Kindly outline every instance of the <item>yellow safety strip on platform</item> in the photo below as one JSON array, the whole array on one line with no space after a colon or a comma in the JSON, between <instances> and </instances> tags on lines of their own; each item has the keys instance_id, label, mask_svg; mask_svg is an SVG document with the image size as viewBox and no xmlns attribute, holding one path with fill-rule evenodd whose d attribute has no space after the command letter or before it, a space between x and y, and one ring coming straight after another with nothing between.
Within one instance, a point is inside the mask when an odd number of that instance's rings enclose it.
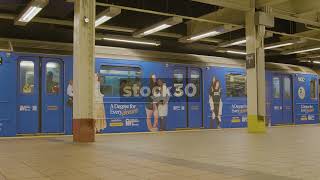
<instances>
[{"instance_id":1,"label":"yellow safety strip on platform","mask_svg":"<svg viewBox=\"0 0 320 180\"><path fill-rule=\"evenodd\" d=\"M96 136L110 136L125 135L129 135L148 134L158 134L171 133L190 132L209 131L219 131L223 130L223 131L227 130L246 129L241 127L242 128L230 128L210 129L182 129L174 131L165 131L145 132L132 132L116 133L112 133L96 134ZM44 135L43 134L39 135L31 135L29 134L25 135L19 134L18 136L12 137L0 137L0 140L5 139L30 139L35 138L33 139L42 138L48 138L67 137L72 137L73 135L56 134L52 134ZM272 126L272 128L290 127L303 126L319 126L319 124L300 124L296 125L284 125ZM260 133L266 131L266 128L263 124L264 128L258 130L262 130L264 131L259 131ZM248 125L249 125L249 115L248 117ZM249 126L248 126L248 130L250 133ZM253 118L255 118L257 119L255 115Z\"/></svg>"},{"instance_id":2,"label":"yellow safety strip on platform","mask_svg":"<svg viewBox=\"0 0 320 180\"><path fill-rule=\"evenodd\" d=\"M266 131L265 118L264 116L254 115L248 115L248 132L251 133L265 133Z\"/></svg>"}]
</instances>

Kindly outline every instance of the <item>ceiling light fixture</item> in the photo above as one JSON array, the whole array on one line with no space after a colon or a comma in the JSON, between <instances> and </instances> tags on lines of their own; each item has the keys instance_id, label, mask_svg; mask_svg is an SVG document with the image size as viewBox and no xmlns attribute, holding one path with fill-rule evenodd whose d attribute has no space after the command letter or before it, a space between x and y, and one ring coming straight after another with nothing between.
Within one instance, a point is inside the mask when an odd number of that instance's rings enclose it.
<instances>
[{"instance_id":1,"label":"ceiling light fixture","mask_svg":"<svg viewBox=\"0 0 320 180\"><path fill-rule=\"evenodd\" d=\"M311 63L311 60L301 60L298 62L303 63Z\"/></svg>"},{"instance_id":2,"label":"ceiling light fixture","mask_svg":"<svg viewBox=\"0 0 320 180\"><path fill-rule=\"evenodd\" d=\"M20 14L19 14L15 20L14 24L17 25L21 25L21 26L25 25L29 22L49 3L49 0L32 0Z\"/></svg>"},{"instance_id":3,"label":"ceiling light fixture","mask_svg":"<svg viewBox=\"0 0 320 180\"><path fill-rule=\"evenodd\" d=\"M235 50L228 50L225 52L232 54L246 55L247 55L247 53L243 51Z\"/></svg>"},{"instance_id":4,"label":"ceiling light fixture","mask_svg":"<svg viewBox=\"0 0 320 180\"><path fill-rule=\"evenodd\" d=\"M224 42L218 45L220 47L227 47L239 45L247 43L246 42L246 38L237 38L239 39L235 39L230 41Z\"/></svg>"},{"instance_id":5,"label":"ceiling light fixture","mask_svg":"<svg viewBox=\"0 0 320 180\"><path fill-rule=\"evenodd\" d=\"M288 55L295 54L303 53L307 52L316 51L320 50L320 47L318 46L314 46L316 47L304 48L293 50L283 52L282 54Z\"/></svg>"},{"instance_id":6,"label":"ceiling light fixture","mask_svg":"<svg viewBox=\"0 0 320 180\"><path fill-rule=\"evenodd\" d=\"M119 8L114 7L110 7L108 8L97 15L95 23L95 27L97 27L102 24L114 17L120 14L121 13L121 9Z\"/></svg>"},{"instance_id":7,"label":"ceiling light fixture","mask_svg":"<svg viewBox=\"0 0 320 180\"><path fill-rule=\"evenodd\" d=\"M275 49L277 48L289 46L301 43L303 43L307 40L300 38L296 38L298 39L294 39L282 41L270 44L265 45L265 49L264 47L265 50Z\"/></svg>"},{"instance_id":8,"label":"ceiling light fixture","mask_svg":"<svg viewBox=\"0 0 320 180\"><path fill-rule=\"evenodd\" d=\"M233 29L233 26L229 25L222 25L224 26L220 26L213 29L212 30L203 32L188 36L180 38L179 41L180 42L185 42L183 43L190 42L191 42L199 40L204 38L216 36L230 31Z\"/></svg>"},{"instance_id":9,"label":"ceiling light fixture","mask_svg":"<svg viewBox=\"0 0 320 180\"><path fill-rule=\"evenodd\" d=\"M277 44L271 45L266 45L264 49L267 50L278 48L288 46L295 44L291 42L288 43Z\"/></svg>"},{"instance_id":10,"label":"ceiling light fixture","mask_svg":"<svg viewBox=\"0 0 320 180\"><path fill-rule=\"evenodd\" d=\"M97 39L105 40L110 41L120 42L127 43L137 44L146 45L159 46L161 43L158 41L148 40L144 39L140 39L131 37L116 35L97 35Z\"/></svg>"},{"instance_id":11,"label":"ceiling light fixture","mask_svg":"<svg viewBox=\"0 0 320 180\"><path fill-rule=\"evenodd\" d=\"M179 17L171 17L164 20L150 26L137 31L133 33L133 36L136 37L143 37L154 33L165 29L175 25L183 22L183 19Z\"/></svg>"},{"instance_id":12,"label":"ceiling light fixture","mask_svg":"<svg viewBox=\"0 0 320 180\"><path fill-rule=\"evenodd\" d=\"M193 36L192 35L189 39L188 37L187 40L194 41L208 37L215 36L221 33L218 31L210 31L212 32L208 32L206 33Z\"/></svg>"}]
</instances>

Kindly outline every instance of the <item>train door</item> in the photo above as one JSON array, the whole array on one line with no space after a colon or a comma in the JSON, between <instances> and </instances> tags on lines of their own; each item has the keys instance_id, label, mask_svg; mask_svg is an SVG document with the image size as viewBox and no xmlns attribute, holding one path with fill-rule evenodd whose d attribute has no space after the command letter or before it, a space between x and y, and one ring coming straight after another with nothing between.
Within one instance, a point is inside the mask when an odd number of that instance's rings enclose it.
<instances>
[{"instance_id":1,"label":"train door","mask_svg":"<svg viewBox=\"0 0 320 180\"><path fill-rule=\"evenodd\" d=\"M59 59L39 58L29 58L21 58L18 62L19 71L18 69L19 76L18 85L19 89L18 93L17 132L19 134L54 133L62 133L64 130L63 105L63 64Z\"/></svg>"},{"instance_id":2,"label":"train door","mask_svg":"<svg viewBox=\"0 0 320 180\"><path fill-rule=\"evenodd\" d=\"M173 84L172 84L174 95L170 100L171 108L170 107L171 114L170 112L170 117L175 120L175 128L198 128L203 127L202 108L202 85L201 81L202 77L201 70L200 68L194 68L182 67L178 66L173 68Z\"/></svg>"},{"instance_id":3,"label":"train door","mask_svg":"<svg viewBox=\"0 0 320 180\"><path fill-rule=\"evenodd\" d=\"M202 118L203 120L202 103L202 83L201 79L202 79L201 69L199 68L188 68L188 84L192 87L188 89L190 96L189 98L189 95L187 99L188 103L188 127L191 128L198 128L203 127L203 123Z\"/></svg>"},{"instance_id":4,"label":"train door","mask_svg":"<svg viewBox=\"0 0 320 180\"><path fill-rule=\"evenodd\" d=\"M185 93L184 94L184 89L186 85L187 81L187 69L184 67L175 67L173 70L173 77L172 82L173 80L172 88L174 93L173 96L170 101L172 113L171 112L170 116L174 121L175 119L176 128L187 128L187 97Z\"/></svg>"},{"instance_id":5,"label":"train door","mask_svg":"<svg viewBox=\"0 0 320 180\"><path fill-rule=\"evenodd\" d=\"M62 133L64 129L63 111L63 66L62 62L58 59L43 58L41 62L42 73L41 84L41 105L42 109L41 114L41 133Z\"/></svg>"},{"instance_id":6,"label":"train door","mask_svg":"<svg viewBox=\"0 0 320 180\"><path fill-rule=\"evenodd\" d=\"M292 79L290 75L273 74L272 81L272 100L271 119L271 123L272 125L285 124L289 124L293 123L292 106L293 102L292 97Z\"/></svg>"},{"instance_id":7,"label":"train door","mask_svg":"<svg viewBox=\"0 0 320 180\"><path fill-rule=\"evenodd\" d=\"M292 79L291 75L282 75L282 96L283 107L282 110L282 118L285 124L292 124L293 122L293 106L292 89Z\"/></svg>"},{"instance_id":8,"label":"train door","mask_svg":"<svg viewBox=\"0 0 320 180\"><path fill-rule=\"evenodd\" d=\"M33 134L39 132L39 115L38 111L39 95L39 85L38 81L39 73L39 65L38 67L39 60L36 58L30 58L26 59L21 59L18 63L19 70L18 81L17 102L18 106L17 113L17 134Z\"/></svg>"}]
</instances>

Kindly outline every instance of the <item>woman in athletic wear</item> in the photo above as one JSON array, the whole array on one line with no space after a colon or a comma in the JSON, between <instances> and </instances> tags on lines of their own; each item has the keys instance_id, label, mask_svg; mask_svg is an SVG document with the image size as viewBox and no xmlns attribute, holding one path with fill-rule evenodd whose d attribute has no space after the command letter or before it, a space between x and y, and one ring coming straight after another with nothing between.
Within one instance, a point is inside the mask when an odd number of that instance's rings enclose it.
<instances>
[{"instance_id":1,"label":"woman in athletic wear","mask_svg":"<svg viewBox=\"0 0 320 180\"><path fill-rule=\"evenodd\" d=\"M95 126L96 132L100 132L107 127L106 120L106 118L104 104L103 97L105 96L101 93L100 88L100 83L103 79L97 74L95 74L95 83L94 96L95 94L94 100L95 98L94 107L94 112Z\"/></svg>"},{"instance_id":2,"label":"woman in athletic wear","mask_svg":"<svg viewBox=\"0 0 320 180\"><path fill-rule=\"evenodd\" d=\"M210 108L212 116L210 123L210 127L213 128L214 128L214 123L218 124L217 125L217 128L220 128L221 119L222 109L221 92L221 88L220 81L213 77L209 91L209 100Z\"/></svg>"},{"instance_id":3,"label":"woman in athletic wear","mask_svg":"<svg viewBox=\"0 0 320 180\"><path fill-rule=\"evenodd\" d=\"M157 102L153 99L155 98L153 94L153 90L157 85L156 75L154 74L152 74L149 79L150 85L149 83L150 92L151 92L149 96L147 97L146 108L145 106L146 112L146 116L147 114L146 120L149 131L157 131L158 121L158 111ZM153 114L154 117L154 121L153 126L151 120Z\"/></svg>"}]
</instances>

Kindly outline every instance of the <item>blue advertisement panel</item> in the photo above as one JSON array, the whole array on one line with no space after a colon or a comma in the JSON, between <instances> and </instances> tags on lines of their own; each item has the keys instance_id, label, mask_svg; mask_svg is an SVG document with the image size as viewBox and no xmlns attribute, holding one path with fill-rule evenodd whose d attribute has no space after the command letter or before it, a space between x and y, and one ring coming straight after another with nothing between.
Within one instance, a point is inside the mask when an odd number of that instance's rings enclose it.
<instances>
[{"instance_id":1,"label":"blue advertisement panel","mask_svg":"<svg viewBox=\"0 0 320 180\"><path fill-rule=\"evenodd\" d=\"M294 113L295 123L298 124L306 124L317 123L319 122L318 109L318 79L317 75L305 74L296 74L294 80L294 103L295 101Z\"/></svg>"},{"instance_id":2,"label":"blue advertisement panel","mask_svg":"<svg viewBox=\"0 0 320 180\"><path fill-rule=\"evenodd\" d=\"M97 77L96 98L97 119L106 119L106 124L100 127L102 132L132 132L151 131L166 130L174 129L176 126L176 122L172 122L170 115L168 96L164 99L153 99L153 91L150 91L155 87L170 88L166 85L171 83L168 81L169 71L170 67L163 63L139 61L104 59L97 59L96 70L98 78Z\"/></svg>"},{"instance_id":3,"label":"blue advertisement panel","mask_svg":"<svg viewBox=\"0 0 320 180\"><path fill-rule=\"evenodd\" d=\"M208 67L204 72L204 77L206 83L204 85L204 113L205 117L204 126L206 128L216 128L223 127L221 128L238 127L245 127L247 124L247 117L246 94L246 80L245 73L244 69L238 68L211 67Z\"/></svg>"},{"instance_id":4,"label":"blue advertisement panel","mask_svg":"<svg viewBox=\"0 0 320 180\"><path fill-rule=\"evenodd\" d=\"M16 73L16 67L17 63L14 59L14 54L10 53L2 52L0 52L0 62L1 60L0 67L0 87L1 91L0 96L0 136L15 136L16 134L16 83L15 79L17 79Z\"/></svg>"}]
</instances>

